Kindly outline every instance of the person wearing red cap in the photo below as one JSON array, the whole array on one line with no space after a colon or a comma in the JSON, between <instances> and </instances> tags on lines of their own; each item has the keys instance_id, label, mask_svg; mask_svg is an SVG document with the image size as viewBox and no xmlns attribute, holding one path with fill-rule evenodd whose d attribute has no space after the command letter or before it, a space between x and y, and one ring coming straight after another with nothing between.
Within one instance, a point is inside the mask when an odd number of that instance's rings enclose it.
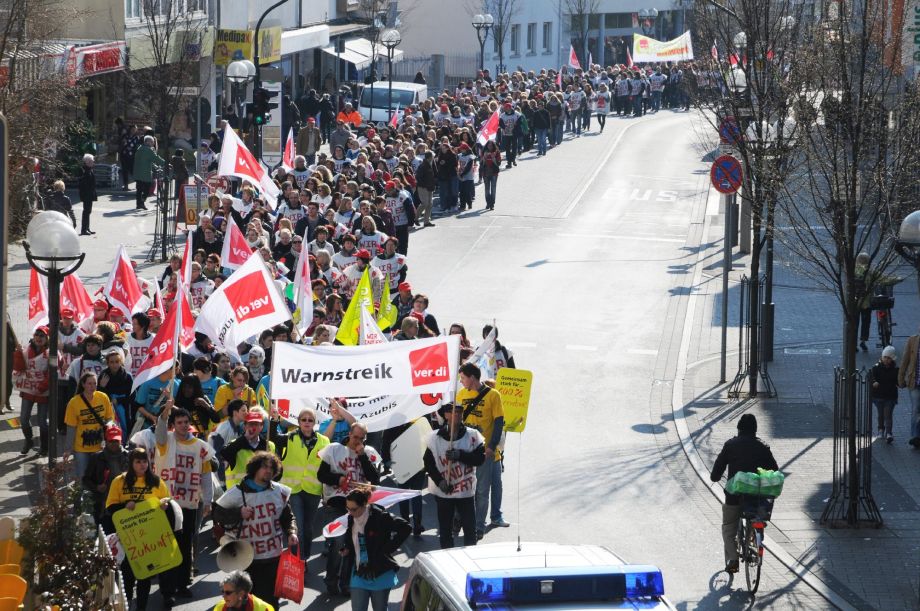
<instances>
[{"instance_id":1,"label":"person wearing red cap","mask_svg":"<svg viewBox=\"0 0 920 611\"><path fill-rule=\"evenodd\" d=\"M243 434L235 439L219 451L219 458L228 465L226 471L226 489L229 490L241 482L246 473L246 464L255 452L266 451L275 453L275 446L273 442L262 436L265 413L261 408L251 404L244 419Z\"/></svg>"},{"instance_id":2,"label":"person wearing red cap","mask_svg":"<svg viewBox=\"0 0 920 611\"><path fill-rule=\"evenodd\" d=\"M120 331L127 330L128 324L125 315L119 307L112 307L108 313L108 321L113 323L118 329Z\"/></svg>"},{"instance_id":3,"label":"person wearing red cap","mask_svg":"<svg viewBox=\"0 0 920 611\"><path fill-rule=\"evenodd\" d=\"M49 376L48 372L49 360L48 339L49 331L47 326L39 326L35 330L32 338L25 347L16 346L13 356L13 380L22 399L20 415L21 428L25 441L20 453L25 456L34 446L31 418L33 408L37 406L40 436L40 454L47 454L48 432L48 398Z\"/></svg>"},{"instance_id":4,"label":"person wearing red cap","mask_svg":"<svg viewBox=\"0 0 920 611\"><path fill-rule=\"evenodd\" d=\"M298 130L295 146L297 155L304 157L308 165L313 165L322 142L322 138L320 130L316 125L314 117L309 117L305 125Z\"/></svg>"},{"instance_id":5,"label":"person wearing red cap","mask_svg":"<svg viewBox=\"0 0 920 611\"><path fill-rule=\"evenodd\" d=\"M411 194L405 189L399 178L395 178L385 183L384 204L385 208L392 215L397 243L397 251L404 256L407 252L409 237L409 228L415 224L416 216L416 209Z\"/></svg>"},{"instance_id":6,"label":"person wearing red cap","mask_svg":"<svg viewBox=\"0 0 920 611\"><path fill-rule=\"evenodd\" d=\"M394 237L389 237L385 243L383 253L377 255L371 262L372 266L384 276L385 282L387 277L389 278L389 286L387 287L387 297L397 292L398 285L405 280L408 271L406 255L398 253L398 239Z\"/></svg>"},{"instance_id":7,"label":"person wearing red cap","mask_svg":"<svg viewBox=\"0 0 920 611\"><path fill-rule=\"evenodd\" d=\"M102 321L108 320L108 315L109 305L107 301L103 299L97 299L93 305L93 316L85 319L81 322L81 328L86 334L93 333L97 324Z\"/></svg>"},{"instance_id":8,"label":"person wearing red cap","mask_svg":"<svg viewBox=\"0 0 920 611\"><path fill-rule=\"evenodd\" d=\"M342 294L348 301L352 298L365 269L369 266L372 257L369 251L365 249L360 249L355 253L356 261L343 270ZM371 266L369 270L369 274L375 303L380 302L383 289L383 277L378 270Z\"/></svg>"},{"instance_id":9,"label":"person wearing red cap","mask_svg":"<svg viewBox=\"0 0 920 611\"><path fill-rule=\"evenodd\" d=\"M163 321L163 315L160 309L152 308L147 311L147 315L150 321L149 330L154 336L158 331Z\"/></svg>"},{"instance_id":10,"label":"person wearing red cap","mask_svg":"<svg viewBox=\"0 0 920 611\"><path fill-rule=\"evenodd\" d=\"M413 290L410 282L401 282L397 287L397 296L394 302L398 312L397 321L394 327L399 327L403 318L404 318L412 311L413 303Z\"/></svg>"},{"instance_id":11,"label":"person wearing red cap","mask_svg":"<svg viewBox=\"0 0 920 611\"><path fill-rule=\"evenodd\" d=\"M73 360L84 353L82 343L87 334L74 323L75 312L70 308L62 308L61 313L61 320L59 326L58 346L61 353L59 363L60 376L58 381L59 415L58 422L62 422L64 410L69 396L66 389L68 384L66 374Z\"/></svg>"}]
</instances>

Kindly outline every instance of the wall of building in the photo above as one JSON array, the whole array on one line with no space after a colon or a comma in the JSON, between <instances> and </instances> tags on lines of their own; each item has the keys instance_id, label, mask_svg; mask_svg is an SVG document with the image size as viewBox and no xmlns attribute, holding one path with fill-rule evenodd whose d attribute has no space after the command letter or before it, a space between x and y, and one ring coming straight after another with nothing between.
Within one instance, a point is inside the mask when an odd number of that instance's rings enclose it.
<instances>
[{"instance_id":1,"label":"wall of building","mask_svg":"<svg viewBox=\"0 0 920 611\"><path fill-rule=\"evenodd\" d=\"M124 40L125 24L124 2L108 0L79 0L74 7L78 9L76 18L68 21L63 27L62 38L72 40L92 40L101 41Z\"/></svg>"}]
</instances>

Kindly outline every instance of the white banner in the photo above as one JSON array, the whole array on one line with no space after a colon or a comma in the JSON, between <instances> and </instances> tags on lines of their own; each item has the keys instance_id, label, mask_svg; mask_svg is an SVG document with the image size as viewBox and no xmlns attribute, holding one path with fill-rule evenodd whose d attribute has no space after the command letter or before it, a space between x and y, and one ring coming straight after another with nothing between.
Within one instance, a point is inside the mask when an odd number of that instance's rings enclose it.
<instances>
[{"instance_id":1,"label":"white banner","mask_svg":"<svg viewBox=\"0 0 920 611\"><path fill-rule=\"evenodd\" d=\"M438 410L442 402L442 394L423 394L419 395L386 395L371 397L348 399L346 410L365 425L370 433L403 425L425 415ZM322 398L298 398L286 399L273 396L277 403L279 414L296 426L297 415L305 408L313 408L317 413L317 425L331 417L328 399Z\"/></svg>"},{"instance_id":2,"label":"white banner","mask_svg":"<svg viewBox=\"0 0 920 611\"><path fill-rule=\"evenodd\" d=\"M636 63L648 63L692 60L694 57L690 32L688 31L671 41L660 41L638 34L634 34L632 61Z\"/></svg>"},{"instance_id":3,"label":"white banner","mask_svg":"<svg viewBox=\"0 0 920 611\"><path fill-rule=\"evenodd\" d=\"M227 279L207 300L199 313L194 330L208 335L215 345L238 357L237 346L248 338L276 325L290 320L291 316L284 299L270 276L261 254L257 251Z\"/></svg>"},{"instance_id":4,"label":"white banner","mask_svg":"<svg viewBox=\"0 0 920 611\"><path fill-rule=\"evenodd\" d=\"M272 364L272 396L289 399L319 397L358 397L411 394L451 394L459 364L459 335L357 346L303 346L280 341L274 345Z\"/></svg>"}]
</instances>

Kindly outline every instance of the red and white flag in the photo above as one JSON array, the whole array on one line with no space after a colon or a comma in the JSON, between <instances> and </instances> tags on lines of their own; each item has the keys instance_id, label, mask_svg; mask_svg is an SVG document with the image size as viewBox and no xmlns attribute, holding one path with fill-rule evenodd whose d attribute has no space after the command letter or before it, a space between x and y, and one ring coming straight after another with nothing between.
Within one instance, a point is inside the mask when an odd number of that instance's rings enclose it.
<instances>
[{"instance_id":1,"label":"red and white flag","mask_svg":"<svg viewBox=\"0 0 920 611\"><path fill-rule=\"evenodd\" d=\"M259 187L261 191L267 195L272 206L280 193L280 189L272 180L261 164L252 154L229 125L225 129L218 170L218 176L235 176L248 181Z\"/></svg>"},{"instance_id":2,"label":"red and white flag","mask_svg":"<svg viewBox=\"0 0 920 611\"><path fill-rule=\"evenodd\" d=\"M36 327L48 324L48 310L47 281L45 277L40 275L34 268L30 268L29 294L28 313L28 322L31 334Z\"/></svg>"},{"instance_id":3,"label":"red and white flag","mask_svg":"<svg viewBox=\"0 0 920 611\"><path fill-rule=\"evenodd\" d=\"M129 317L134 313L145 310L149 302L142 294L135 271L123 245L119 249L108 277L103 293L109 302L120 309Z\"/></svg>"},{"instance_id":4,"label":"red and white flag","mask_svg":"<svg viewBox=\"0 0 920 611\"><path fill-rule=\"evenodd\" d=\"M179 356L179 345L183 314L185 309L183 302L187 303L188 299L181 278L178 282L177 296L152 342L145 359L135 374L132 386L132 392L144 383L155 378L172 369L176 360Z\"/></svg>"},{"instance_id":5,"label":"red and white flag","mask_svg":"<svg viewBox=\"0 0 920 611\"><path fill-rule=\"evenodd\" d=\"M719 55L717 45L715 41L713 41L713 44L711 48L711 55L714 60L718 61L719 57Z\"/></svg>"},{"instance_id":6,"label":"red and white flag","mask_svg":"<svg viewBox=\"0 0 920 611\"><path fill-rule=\"evenodd\" d=\"M589 50L588 57L588 67L590 70L593 66L593 57L591 52Z\"/></svg>"},{"instance_id":7,"label":"red and white flag","mask_svg":"<svg viewBox=\"0 0 920 611\"><path fill-rule=\"evenodd\" d=\"M391 117L389 121L389 125L394 129L398 128L399 116L399 112L400 106L398 101L396 108Z\"/></svg>"},{"instance_id":8,"label":"red and white flag","mask_svg":"<svg viewBox=\"0 0 920 611\"><path fill-rule=\"evenodd\" d=\"M195 338L195 317L191 308L191 301L187 286L183 284L180 288L182 293L181 300L182 305L181 316L181 327L179 333L179 344L181 348L188 349L194 344ZM177 300L173 303L179 302L178 291L177 292Z\"/></svg>"},{"instance_id":9,"label":"red and white flag","mask_svg":"<svg viewBox=\"0 0 920 611\"><path fill-rule=\"evenodd\" d=\"M379 505L384 508L390 507L402 501L421 495L421 491L417 490L374 486L369 502ZM323 536L327 538L337 537L347 532L348 516L345 515L327 524L323 529Z\"/></svg>"},{"instance_id":10,"label":"red and white flag","mask_svg":"<svg viewBox=\"0 0 920 611\"><path fill-rule=\"evenodd\" d=\"M164 306L161 292L160 287L158 282L153 282L154 290L154 294L152 299L153 301L152 308L156 309L160 311L162 316L164 312Z\"/></svg>"},{"instance_id":11,"label":"red and white flag","mask_svg":"<svg viewBox=\"0 0 920 611\"><path fill-rule=\"evenodd\" d=\"M477 141L480 145L484 146L489 140L495 140L499 126L499 114L496 110L492 115L483 125L478 134Z\"/></svg>"},{"instance_id":12,"label":"red and white flag","mask_svg":"<svg viewBox=\"0 0 920 611\"><path fill-rule=\"evenodd\" d=\"M194 329L210 337L217 347L239 357L237 346L248 338L266 329L292 319L285 301L271 276L260 253L257 251L227 279L208 299L200 310Z\"/></svg>"},{"instance_id":13,"label":"red and white flag","mask_svg":"<svg viewBox=\"0 0 920 611\"><path fill-rule=\"evenodd\" d=\"M294 132L292 127L289 131L282 158L282 167L287 171L291 171L294 166Z\"/></svg>"},{"instance_id":14,"label":"red and white flag","mask_svg":"<svg viewBox=\"0 0 920 611\"><path fill-rule=\"evenodd\" d=\"M74 320L78 325L85 319L92 319L93 315L93 301L79 277L75 272L64 277L61 292L61 306L74 310Z\"/></svg>"},{"instance_id":15,"label":"red and white flag","mask_svg":"<svg viewBox=\"0 0 920 611\"><path fill-rule=\"evenodd\" d=\"M179 276L183 283L187 286L191 283L191 269L193 261L194 250L193 243L193 231L189 231L187 234L185 249L183 253L182 262L179 274Z\"/></svg>"},{"instance_id":16,"label":"red and white flag","mask_svg":"<svg viewBox=\"0 0 920 611\"><path fill-rule=\"evenodd\" d=\"M555 82L556 86L561 88L562 84L562 70L560 69L557 73Z\"/></svg>"},{"instance_id":17,"label":"red and white flag","mask_svg":"<svg viewBox=\"0 0 920 611\"><path fill-rule=\"evenodd\" d=\"M252 254L252 250L247 243L244 237L236 222L227 222L227 233L224 238L221 255L221 265L231 270L236 270L246 262Z\"/></svg>"},{"instance_id":18,"label":"red and white flag","mask_svg":"<svg viewBox=\"0 0 920 611\"><path fill-rule=\"evenodd\" d=\"M629 47L627 45L626 49L627 59L627 67L631 69L635 66L634 65Z\"/></svg>"},{"instance_id":19,"label":"red and white flag","mask_svg":"<svg viewBox=\"0 0 920 611\"><path fill-rule=\"evenodd\" d=\"M570 44L570 49L569 54L568 65L574 69L580 69L581 67L580 63L578 59L575 51L573 45Z\"/></svg>"},{"instance_id":20,"label":"red and white flag","mask_svg":"<svg viewBox=\"0 0 920 611\"><path fill-rule=\"evenodd\" d=\"M310 270L309 259L305 248L300 257L298 257L293 284L294 284L294 293L295 311L299 311L299 318L298 329L302 337L312 322L313 314L313 301L312 282ZM305 244L307 242L306 237L309 229L305 226L303 239Z\"/></svg>"},{"instance_id":21,"label":"red and white flag","mask_svg":"<svg viewBox=\"0 0 920 611\"><path fill-rule=\"evenodd\" d=\"M374 317L366 308L360 308L359 342L360 345L369 345L385 343L388 341L385 335L381 330Z\"/></svg>"}]
</instances>

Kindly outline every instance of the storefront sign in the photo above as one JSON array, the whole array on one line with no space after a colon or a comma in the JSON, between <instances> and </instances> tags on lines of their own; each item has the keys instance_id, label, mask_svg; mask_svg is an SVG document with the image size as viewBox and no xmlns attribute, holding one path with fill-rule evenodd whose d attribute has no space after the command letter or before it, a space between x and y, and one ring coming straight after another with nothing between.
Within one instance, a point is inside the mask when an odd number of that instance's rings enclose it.
<instances>
[{"instance_id":1,"label":"storefront sign","mask_svg":"<svg viewBox=\"0 0 920 611\"><path fill-rule=\"evenodd\" d=\"M274 26L260 29L259 34L259 61L260 65L264 65L280 61L281 57L281 50L282 26Z\"/></svg>"},{"instance_id":2,"label":"storefront sign","mask_svg":"<svg viewBox=\"0 0 920 611\"><path fill-rule=\"evenodd\" d=\"M249 30L237 30L221 29L217 31L214 52L214 61L216 65L222 66L226 66L238 58L234 58L238 51L241 56L239 59L246 59L251 60L253 55L253 32Z\"/></svg>"},{"instance_id":3,"label":"storefront sign","mask_svg":"<svg viewBox=\"0 0 920 611\"><path fill-rule=\"evenodd\" d=\"M121 70L125 68L126 50L126 44L123 40L114 42L79 47L71 47L68 54L67 67L68 74L73 82L82 78Z\"/></svg>"}]
</instances>

